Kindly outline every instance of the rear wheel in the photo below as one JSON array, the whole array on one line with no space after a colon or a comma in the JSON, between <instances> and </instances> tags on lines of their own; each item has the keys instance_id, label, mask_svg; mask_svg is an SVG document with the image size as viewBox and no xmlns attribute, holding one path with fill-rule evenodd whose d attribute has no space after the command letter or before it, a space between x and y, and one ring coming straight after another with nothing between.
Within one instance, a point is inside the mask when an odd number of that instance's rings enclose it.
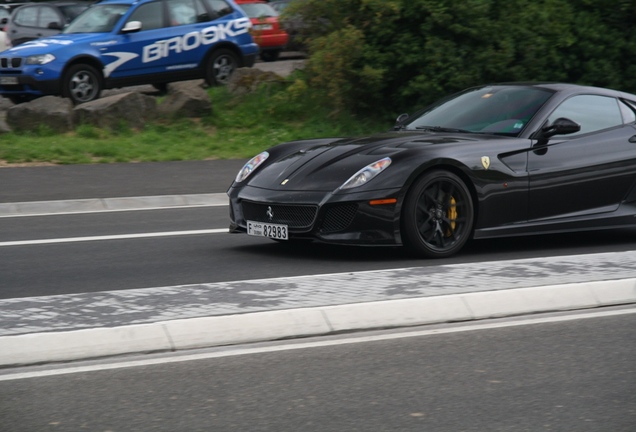
<instances>
[{"instance_id":1,"label":"rear wheel","mask_svg":"<svg viewBox=\"0 0 636 432\"><path fill-rule=\"evenodd\" d=\"M220 49L213 52L209 57L206 64L205 80L207 84L211 86L218 85L226 85L234 71L238 68L239 64L238 58L231 50L225 49Z\"/></svg>"},{"instance_id":2,"label":"rear wheel","mask_svg":"<svg viewBox=\"0 0 636 432\"><path fill-rule=\"evenodd\" d=\"M418 179L407 193L402 214L402 241L411 250L419 255L435 258L447 257L459 251L467 241L471 233L474 219L474 210L471 196L467 188L460 178L451 172L439 170L435 170L428 173Z\"/></svg>"},{"instance_id":3,"label":"rear wheel","mask_svg":"<svg viewBox=\"0 0 636 432\"><path fill-rule=\"evenodd\" d=\"M78 104L88 102L99 98L102 88L101 77L95 68L89 65L83 64L77 64L70 67L66 73L62 85L62 89L64 97L70 98L74 104Z\"/></svg>"}]
</instances>

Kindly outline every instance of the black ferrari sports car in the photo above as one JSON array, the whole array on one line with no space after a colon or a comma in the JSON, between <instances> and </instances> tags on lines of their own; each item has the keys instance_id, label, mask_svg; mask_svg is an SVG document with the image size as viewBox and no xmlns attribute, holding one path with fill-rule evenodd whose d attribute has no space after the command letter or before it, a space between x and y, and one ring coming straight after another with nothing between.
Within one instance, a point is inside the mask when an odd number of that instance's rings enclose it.
<instances>
[{"instance_id":1,"label":"black ferrari sports car","mask_svg":"<svg viewBox=\"0 0 636 432\"><path fill-rule=\"evenodd\" d=\"M229 189L231 231L283 241L313 240L331 243L365 245L404 245L421 256L445 257L458 252L471 237L476 239L621 227L636 224L636 95L606 89L568 84L544 83L511 83L487 85L468 89L444 99L412 115L400 115L392 131L365 137L316 139L284 143L264 151L246 163Z\"/></svg>"}]
</instances>

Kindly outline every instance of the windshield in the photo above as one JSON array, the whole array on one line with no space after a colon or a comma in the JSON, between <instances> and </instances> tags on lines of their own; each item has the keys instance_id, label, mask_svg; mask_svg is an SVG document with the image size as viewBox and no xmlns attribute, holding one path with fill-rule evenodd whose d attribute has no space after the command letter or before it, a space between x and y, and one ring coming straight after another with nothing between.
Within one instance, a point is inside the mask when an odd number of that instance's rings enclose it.
<instances>
[{"instance_id":1,"label":"windshield","mask_svg":"<svg viewBox=\"0 0 636 432\"><path fill-rule=\"evenodd\" d=\"M110 5L96 5L89 8L81 14L63 30L63 34L80 33L106 33L111 32L119 20L126 12L130 6L126 5L108 4Z\"/></svg>"},{"instance_id":2,"label":"windshield","mask_svg":"<svg viewBox=\"0 0 636 432\"><path fill-rule=\"evenodd\" d=\"M404 125L405 129L439 130L446 129L457 131L470 132L502 134L509 136L517 136L534 115L553 94L551 90L522 86L489 86L472 89L445 100L419 114L416 119Z\"/></svg>"}]
</instances>

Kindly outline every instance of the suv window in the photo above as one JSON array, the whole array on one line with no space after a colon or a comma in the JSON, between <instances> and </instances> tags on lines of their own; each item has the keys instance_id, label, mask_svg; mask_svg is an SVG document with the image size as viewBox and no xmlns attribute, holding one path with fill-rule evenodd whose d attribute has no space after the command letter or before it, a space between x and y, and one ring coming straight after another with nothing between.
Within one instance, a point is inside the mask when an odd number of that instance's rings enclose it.
<instances>
[{"instance_id":1,"label":"suv window","mask_svg":"<svg viewBox=\"0 0 636 432\"><path fill-rule=\"evenodd\" d=\"M581 131L567 135L570 136L584 134L609 128L623 124L623 118L618 104L616 98L594 95L580 95L569 98L565 101L550 115L548 120L550 125L555 120L562 117L567 118L581 125Z\"/></svg>"},{"instance_id":2,"label":"suv window","mask_svg":"<svg viewBox=\"0 0 636 432\"><path fill-rule=\"evenodd\" d=\"M223 0L205 0L206 3L215 15L210 18L215 19L227 15L233 12L233 9Z\"/></svg>"},{"instance_id":3,"label":"suv window","mask_svg":"<svg viewBox=\"0 0 636 432\"><path fill-rule=\"evenodd\" d=\"M193 24L199 22L205 22L209 21L209 17L204 7L199 0L167 0L168 7L171 25L178 25Z\"/></svg>"},{"instance_id":4,"label":"suv window","mask_svg":"<svg viewBox=\"0 0 636 432\"><path fill-rule=\"evenodd\" d=\"M133 12L127 22L136 21L140 21L142 25L141 31L158 29L164 27L164 18L163 5L161 1L157 1L142 5Z\"/></svg>"}]
</instances>

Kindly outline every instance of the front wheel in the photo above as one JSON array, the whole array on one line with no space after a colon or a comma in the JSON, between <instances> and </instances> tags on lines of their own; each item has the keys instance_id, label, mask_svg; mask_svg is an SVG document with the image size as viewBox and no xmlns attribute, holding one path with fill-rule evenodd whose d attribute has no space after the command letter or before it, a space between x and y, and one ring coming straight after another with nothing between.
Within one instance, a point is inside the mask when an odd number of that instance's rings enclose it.
<instances>
[{"instance_id":1,"label":"front wheel","mask_svg":"<svg viewBox=\"0 0 636 432\"><path fill-rule=\"evenodd\" d=\"M211 86L218 85L224 85L228 83L231 76L238 67L239 63L237 56L231 51L227 49L220 49L213 52L209 57L206 64L205 79L207 84Z\"/></svg>"},{"instance_id":2,"label":"front wheel","mask_svg":"<svg viewBox=\"0 0 636 432\"><path fill-rule=\"evenodd\" d=\"M472 229L474 218L474 211L472 199L469 191L461 179L449 171L435 170L424 175L417 180L406 195L402 216L402 238L404 245L417 254L433 258L440 258L449 256L459 251L469 239Z\"/></svg>"},{"instance_id":3,"label":"front wheel","mask_svg":"<svg viewBox=\"0 0 636 432\"><path fill-rule=\"evenodd\" d=\"M81 64L77 64L69 68L65 75L62 85L63 96L71 99L74 104L78 104L88 102L99 98L102 88L101 77L95 68L89 65Z\"/></svg>"}]
</instances>

